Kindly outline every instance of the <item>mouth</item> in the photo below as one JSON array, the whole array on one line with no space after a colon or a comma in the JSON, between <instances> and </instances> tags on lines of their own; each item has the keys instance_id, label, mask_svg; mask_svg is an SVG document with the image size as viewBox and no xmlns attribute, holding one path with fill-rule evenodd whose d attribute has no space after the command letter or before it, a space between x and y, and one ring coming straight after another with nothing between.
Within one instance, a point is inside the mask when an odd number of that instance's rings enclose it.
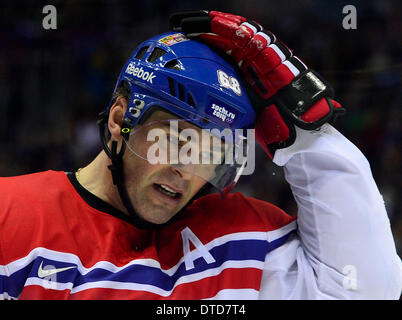
<instances>
[{"instance_id":1,"label":"mouth","mask_svg":"<svg viewBox=\"0 0 402 320\"><path fill-rule=\"evenodd\" d=\"M165 199L173 200L173 201L177 202L182 198L183 194L183 193L177 190L175 190L171 187L165 184L160 184L154 183L153 186L154 189L162 195L163 195Z\"/></svg>"}]
</instances>

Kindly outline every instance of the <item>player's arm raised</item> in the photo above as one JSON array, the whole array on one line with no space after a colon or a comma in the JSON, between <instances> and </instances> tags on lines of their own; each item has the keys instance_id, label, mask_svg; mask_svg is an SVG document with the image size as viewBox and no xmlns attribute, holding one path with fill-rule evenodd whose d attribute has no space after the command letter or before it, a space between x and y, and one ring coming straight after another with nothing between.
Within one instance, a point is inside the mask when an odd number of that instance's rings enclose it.
<instances>
[{"instance_id":1,"label":"player's arm raised","mask_svg":"<svg viewBox=\"0 0 402 320\"><path fill-rule=\"evenodd\" d=\"M173 29L184 31L189 36L197 36L211 45L223 50L235 60L250 88L249 94L257 110L256 139L276 164L284 167L286 179L289 183L298 205L298 240L279 252L273 251L267 259L267 270L275 271L274 265L278 260L277 270L284 271L282 279L290 284L283 298L316 298L397 299L402 291L402 272L401 261L397 254L383 200L374 180L368 162L360 150L329 124L336 116L344 111L340 104L333 99L333 90L323 78L304 64L287 46L280 42L272 32L264 30L259 24L239 16L214 11L179 12L170 17ZM275 284L270 282L272 272L264 272L261 294L262 298L269 298ZM298 265L285 265L276 257L287 252L294 255ZM292 271L294 267L297 271L297 277Z\"/></svg>"}]
</instances>

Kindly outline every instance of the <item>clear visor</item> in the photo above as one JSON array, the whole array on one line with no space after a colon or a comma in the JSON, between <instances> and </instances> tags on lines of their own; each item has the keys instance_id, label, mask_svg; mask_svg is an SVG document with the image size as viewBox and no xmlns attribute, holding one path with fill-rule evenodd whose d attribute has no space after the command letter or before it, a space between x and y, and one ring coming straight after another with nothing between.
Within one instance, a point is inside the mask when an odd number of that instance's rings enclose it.
<instances>
[{"instance_id":1,"label":"clear visor","mask_svg":"<svg viewBox=\"0 0 402 320\"><path fill-rule=\"evenodd\" d=\"M129 151L153 165L168 165L180 171L185 175L196 176L208 182L221 191L237 181L247 161L247 140L242 130L233 131L229 129L202 129L190 123L188 119L178 119L174 115L169 119L159 119L151 116L144 124L135 126L131 131L129 139L125 141Z\"/></svg>"}]
</instances>

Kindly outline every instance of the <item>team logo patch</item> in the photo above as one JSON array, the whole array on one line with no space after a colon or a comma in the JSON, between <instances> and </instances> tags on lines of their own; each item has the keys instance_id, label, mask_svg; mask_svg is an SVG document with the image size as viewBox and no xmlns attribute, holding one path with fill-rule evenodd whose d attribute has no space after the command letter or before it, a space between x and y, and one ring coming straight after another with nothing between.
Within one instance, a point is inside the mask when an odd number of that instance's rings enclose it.
<instances>
[{"instance_id":1,"label":"team logo patch","mask_svg":"<svg viewBox=\"0 0 402 320\"><path fill-rule=\"evenodd\" d=\"M159 40L159 42L169 46L185 41L190 40L183 35L184 34L178 33L176 34L170 35Z\"/></svg>"}]
</instances>

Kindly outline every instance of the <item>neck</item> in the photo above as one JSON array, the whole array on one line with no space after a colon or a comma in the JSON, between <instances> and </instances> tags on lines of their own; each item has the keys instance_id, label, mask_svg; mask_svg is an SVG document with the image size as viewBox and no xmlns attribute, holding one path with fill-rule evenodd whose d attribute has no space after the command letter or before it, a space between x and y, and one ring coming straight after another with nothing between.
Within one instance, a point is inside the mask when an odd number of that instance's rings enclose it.
<instances>
[{"instance_id":1,"label":"neck","mask_svg":"<svg viewBox=\"0 0 402 320\"><path fill-rule=\"evenodd\" d=\"M83 168L78 170L76 175L77 179L82 186L90 192L101 199L128 215L128 213L121 201L117 188L113 183L111 173L108 167L111 163L109 158L103 150L98 155L90 164Z\"/></svg>"}]
</instances>

